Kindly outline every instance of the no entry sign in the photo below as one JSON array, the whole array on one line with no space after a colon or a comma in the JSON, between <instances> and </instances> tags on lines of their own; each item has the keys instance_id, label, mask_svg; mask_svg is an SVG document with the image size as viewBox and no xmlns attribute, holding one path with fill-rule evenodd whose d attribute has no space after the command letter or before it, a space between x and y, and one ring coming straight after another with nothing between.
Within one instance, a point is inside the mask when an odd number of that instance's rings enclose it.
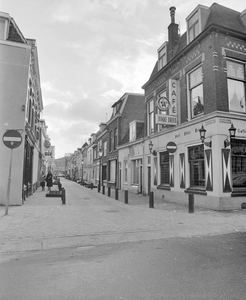
<instances>
[{"instance_id":1,"label":"no entry sign","mask_svg":"<svg viewBox=\"0 0 246 300\"><path fill-rule=\"evenodd\" d=\"M166 146L167 151L170 153L175 153L175 152L177 149L177 145L173 142L168 142Z\"/></svg>"},{"instance_id":2,"label":"no entry sign","mask_svg":"<svg viewBox=\"0 0 246 300\"><path fill-rule=\"evenodd\" d=\"M19 131L15 130L7 130L4 134L2 140L6 147L13 149L19 147L22 142L22 137Z\"/></svg>"}]
</instances>

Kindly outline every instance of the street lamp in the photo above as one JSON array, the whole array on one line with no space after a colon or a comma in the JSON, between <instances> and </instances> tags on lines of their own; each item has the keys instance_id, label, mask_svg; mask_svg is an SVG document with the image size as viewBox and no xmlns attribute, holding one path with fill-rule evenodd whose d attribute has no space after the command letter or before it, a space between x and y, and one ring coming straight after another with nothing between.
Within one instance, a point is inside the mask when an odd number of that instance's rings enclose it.
<instances>
[{"instance_id":1,"label":"street lamp","mask_svg":"<svg viewBox=\"0 0 246 300\"><path fill-rule=\"evenodd\" d=\"M98 192L100 192L101 188L101 166L102 154L103 154L101 149L100 147L98 154L99 160L100 158L99 164L100 162L99 167L99 179Z\"/></svg>"},{"instance_id":2,"label":"street lamp","mask_svg":"<svg viewBox=\"0 0 246 300\"><path fill-rule=\"evenodd\" d=\"M212 141L206 142L205 141L206 130L203 126L203 124L200 130L199 128L200 136L200 138L202 142L202 144L205 144L206 146L211 148L212 146Z\"/></svg>"},{"instance_id":3,"label":"street lamp","mask_svg":"<svg viewBox=\"0 0 246 300\"><path fill-rule=\"evenodd\" d=\"M232 125L234 124L232 123L230 128L228 129L229 133L230 140L228 140L228 137L224 142L224 146L225 148L231 145L231 140L234 139L235 139L236 128Z\"/></svg>"}]
</instances>

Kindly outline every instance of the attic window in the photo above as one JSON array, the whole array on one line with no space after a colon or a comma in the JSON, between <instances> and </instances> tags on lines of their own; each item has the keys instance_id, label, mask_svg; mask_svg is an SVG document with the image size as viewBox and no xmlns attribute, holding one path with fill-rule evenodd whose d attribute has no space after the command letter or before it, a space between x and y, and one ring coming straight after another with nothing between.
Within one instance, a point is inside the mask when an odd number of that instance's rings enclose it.
<instances>
[{"instance_id":1,"label":"attic window","mask_svg":"<svg viewBox=\"0 0 246 300\"><path fill-rule=\"evenodd\" d=\"M200 32L199 31L199 18L198 11L197 11L187 20L188 32L188 37L190 43Z\"/></svg>"},{"instance_id":2,"label":"attic window","mask_svg":"<svg viewBox=\"0 0 246 300\"><path fill-rule=\"evenodd\" d=\"M6 27L7 23L7 20L0 18L0 39L2 40L6 40L7 36L7 25Z\"/></svg>"},{"instance_id":3,"label":"attic window","mask_svg":"<svg viewBox=\"0 0 246 300\"><path fill-rule=\"evenodd\" d=\"M162 45L158 50L158 71L164 67L167 63L167 47L166 43Z\"/></svg>"}]
</instances>

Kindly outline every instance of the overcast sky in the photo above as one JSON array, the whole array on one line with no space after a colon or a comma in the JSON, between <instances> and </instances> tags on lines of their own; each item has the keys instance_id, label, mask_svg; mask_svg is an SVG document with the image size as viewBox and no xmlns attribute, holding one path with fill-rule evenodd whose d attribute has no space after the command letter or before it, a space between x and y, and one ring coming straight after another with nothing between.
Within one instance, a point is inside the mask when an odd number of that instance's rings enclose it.
<instances>
[{"instance_id":1,"label":"overcast sky","mask_svg":"<svg viewBox=\"0 0 246 300\"><path fill-rule=\"evenodd\" d=\"M126 92L143 93L142 86L148 80L157 59L157 50L167 39L167 28L170 23L170 7L175 5L176 9L175 21L180 25L181 34L186 30L185 18L199 3L209 7L214 1L198 0L178 1L160 0L0 0L0 11L9 13L14 19L23 34L27 38L36 39L38 51L42 93L44 108L42 115L48 127L48 134L56 150L56 158L62 157L67 153L72 153L86 142L91 134L98 131L100 123L109 120L112 112L111 106ZM217 3L242 12L246 7L245 1L239 0L222 0Z\"/></svg>"}]
</instances>

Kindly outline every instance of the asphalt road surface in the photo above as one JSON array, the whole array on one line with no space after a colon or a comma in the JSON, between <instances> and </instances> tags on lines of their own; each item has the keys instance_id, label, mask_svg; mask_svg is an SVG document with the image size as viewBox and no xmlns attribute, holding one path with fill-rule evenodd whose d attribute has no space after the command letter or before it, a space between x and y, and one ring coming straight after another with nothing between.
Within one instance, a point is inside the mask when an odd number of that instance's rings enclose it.
<instances>
[{"instance_id":1,"label":"asphalt road surface","mask_svg":"<svg viewBox=\"0 0 246 300\"><path fill-rule=\"evenodd\" d=\"M7 253L1 254L0 265L0 299L7 300L39 300L43 299L62 300L66 299L73 300L80 299L84 300L97 299L114 300L118 299L131 300L154 300L158 299L167 300L190 300L194 299L219 300L239 300L246 299L246 233L234 233L224 235L182 238L170 238L149 241L101 245L95 246L66 248L60 249Z\"/></svg>"}]
</instances>

